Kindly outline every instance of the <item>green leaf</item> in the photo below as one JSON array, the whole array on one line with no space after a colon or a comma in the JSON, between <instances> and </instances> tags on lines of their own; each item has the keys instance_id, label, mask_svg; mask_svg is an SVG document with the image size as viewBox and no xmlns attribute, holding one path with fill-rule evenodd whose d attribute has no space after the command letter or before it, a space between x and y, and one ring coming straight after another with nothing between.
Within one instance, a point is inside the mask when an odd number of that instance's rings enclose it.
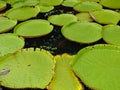
<instances>
[{"instance_id":1,"label":"green leaf","mask_svg":"<svg viewBox=\"0 0 120 90\"><path fill-rule=\"evenodd\" d=\"M5 17L6 16L11 19L15 19L21 21L23 21L31 18L37 16L38 12L39 14L40 9L37 7L21 7L17 8L13 8L9 10L5 13Z\"/></svg>"},{"instance_id":2,"label":"green leaf","mask_svg":"<svg viewBox=\"0 0 120 90\"><path fill-rule=\"evenodd\" d=\"M70 40L81 43L92 43L96 41L97 41L102 38L102 33L101 35L102 31L102 26L96 23L82 22L73 22L75 23L71 23L62 27L62 31L61 31L64 37L65 37Z\"/></svg>"},{"instance_id":3,"label":"green leaf","mask_svg":"<svg viewBox=\"0 0 120 90\"><path fill-rule=\"evenodd\" d=\"M35 52L33 48L28 48L30 49L25 49L20 51L15 54L10 55L0 58L0 76L1 86L3 86L16 89L21 88L39 88L44 89L49 84L51 80L53 75L54 63L52 55L48 52L43 50L36 49Z\"/></svg>"},{"instance_id":4,"label":"green leaf","mask_svg":"<svg viewBox=\"0 0 120 90\"><path fill-rule=\"evenodd\" d=\"M17 20L12 20L4 17L0 17L0 33L2 33L10 30L17 24Z\"/></svg>"},{"instance_id":5,"label":"green leaf","mask_svg":"<svg viewBox=\"0 0 120 90\"><path fill-rule=\"evenodd\" d=\"M119 90L120 74L120 47L119 47L112 45L102 44L100 45L90 46L79 51L75 58L74 65L73 63L73 68L75 72L83 82L84 84L93 89L104 90Z\"/></svg>"},{"instance_id":6,"label":"green leaf","mask_svg":"<svg viewBox=\"0 0 120 90\"><path fill-rule=\"evenodd\" d=\"M4 10L6 7L6 2L2 1L0 1L0 11Z\"/></svg>"},{"instance_id":7,"label":"green leaf","mask_svg":"<svg viewBox=\"0 0 120 90\"><path fill-rule=\"evenodd\" d=\"M29 20L21 23L17 25L14 29L14 33L16 33L18 35L29 38L42 36L50 33L51 31L52 33L53 28L52 24L51 26L50 24L47 20L37 19L33 20Z\"/></svg>"},{"instance_id":8,"label":"green leaf","mask_svg":"<svg viewBox=\"0 0 120 90\"><path fill-rule=\"evenodd\" d=\"M2 56L10 53L14 53L20 49L24 47L24 39L19 37L18 36L11 33L6 33L8 34L0 34L0 56Z\"/></svg>"},{"instance_id":9,"label":"green leaf","mask_svg":"<svg viewBox=\"0 0 120 90\"><path fill-rule=\"evenodd\" d=\"M77 78L72 71L72 69L70 63L73 58L74 57L66 54L61 55L63 56L55 56L56 64L55 73L52 81L51 82L49 87L47 88L50 90L82 90L82 86L78 80Z\"/></svg>"},{"instance_id":10,"label":"green leaf","mask_svg":"<svg viewBox=\"0 0 120 90\"><path fill-rule=\"evenodd\" d=\"M76 4L80 2L81 1L75 0L64 0L62 3L62 5L68 7L72 7Z\"/></svg>"},{"instance_id":11,"label":"green leaf","mask_svg":"<svg viewBox=\"0 0 120 90\"><path fill-rule=\"evenodd\" d=\"M53 24L60 26L62 26L69 23L77 21L77 17L75 15L69 14L61 14L59 15L53 15L48 18L48 21L52 23Z\"/></svg>"},{"instance_id":12,"label":"green leaf","mask_svg":"<svg viewBox=\"0 0 120 90\"><path fill-rule=\"evenodd\" d=\"M120 26L118 25L107 25L103 27L103 39L108 43L116 45L120 45Z\"/></svg>"}]
</instances>

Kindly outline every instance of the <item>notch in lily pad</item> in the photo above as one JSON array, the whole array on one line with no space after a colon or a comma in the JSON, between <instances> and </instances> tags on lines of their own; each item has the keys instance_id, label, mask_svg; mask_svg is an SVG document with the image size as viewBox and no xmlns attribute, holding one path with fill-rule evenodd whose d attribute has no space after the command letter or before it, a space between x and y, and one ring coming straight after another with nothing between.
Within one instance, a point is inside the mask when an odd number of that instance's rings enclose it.
<instances>
[{"instance_id":1,"label":"notch in lily pad","mask_svg":"<svg viewBox=\"0 0 120 90\"><path fill-rule=\"evenodd\" d=\"M33 17L36 17L37 15L40 11L39 7L35 6L37 7L25 7L13 8L7 11L6 10L5 16L11 19L15 19L21 21L23 21L29 19Z\"/></svg>"},{"instance_id":2,"label":"notch in lily pad","mask_svg":"<svg viewBox=\"0 0 120 90\"><path fill-rule=\"evenodd\" d=\"M103 32L103 37L104 41L105 41L110 44L119 45L120 45L120 26L118 25L107 25L103 27L103 31L102 34Z\"/></svg>"},{"instance_id":3,"label":"notch in lily pad","mask_svg":"<svg viewBox=\"0 0 120 90\"><path fill-rule=\"evenodd\" d=\"M23 38L22 37L18 37L17 35L10 33L6 33L8 34L0 34L0 56L2 56L6 55L10 53L14 53L20 49L24 47L24 43L25 43Z\"/></svg>"},{"instance_id":4,"label":"notch in lily pad","mask_svg":"<svg viewBox=\"0 0 120 90\"><path fill-rule=\"evenodd\" d=\"M69 14L61 14L59 15L53 15L48 18L48 21L55 25L62 26L69 23L77 21L77 17L75 15Z\"/></svg>"},{"instance_id":5,"label":"notch in lily pad","mask_svg":"<svg viewBox=\"0 0 120 90\"><path fill-rule=\"evenodd\" d=\"M67 25L63 26L61 31L64 37L70 40L75 42L87 44L88 43L92 43L97 41L101 39L102 37L102 26L96 23L84 22L74 22L72 23L71 23Z\"/></svg>"},{"instance_id":6,"label":"notch in lily pad","mask_svg":"<svg viewBox=\"0 0 120 90\"><path fill-rule=\"evenodd\" d=\"M17 20L12 20L5 17L0 17L0 33L6 32L10 30L17 24Z\"/></svg>"},{"instance_id":7,"label":"notch in lily pad","mask_svg":"<svg viewBox=\"0 0 120 90\"><path fill-rule=\"evenodd\" d=\"M5 73L5 69L7 73L1 76L0 75L1 86L4 86L10 88L19 89L30 88L34 88L45 89L50 82L53 76L54 71L54 63L53 56L48 52L44 50L42 50L36 49L35 52L33 48L29 48L27 49L23 49L19 51L15 54L5 56L1 58L0 59L0 73ZM9 70L8 74L7 71L7 70Z\"/></svg>"},{"instance_id":8,"label":"notch in lily pad","mask_svg":"<svg viewBox=\"0 0 120 90\"><path fill-rule=\"evenodd\" d=\"M79 51L74 60L75 60L74 65L73 63L73 68L77 76L82 80L84 84L93 89L102 90L119 90L120 72L119 73L120 69L119 71L120 65L120 47L112 45L104 44L99 44L101 45L90 46L83 49Z\"/></svg>"},{"instance_id":9,"label":"notch in lily pad","mask_svg":"<svg viewBox=\"0 0 120 90\"><path fill-rule=\"evenodd\" d=\"M57 89L62 90L82 90L83 89L82 86L79 81L77 77L75 76L73 70L72 72L72 68L70 64L70 63L74 57L75 56L66 55L68 54L64 54L61 56L55 56L55 60L56 62L55 67L56 65L55 69L55 73L53 79L48 87L49 90L59 90Z\"/></svg>"},{"instance_id":10,"label":"notch in lily pad","mask_svg":"<svg viewBox=\"0 0 120 90\"><path fill-rule=\"evenodd\" d=\"M50 25L50 24L47 20L37 19L33 20L29 20L21 23L17 25L14 29L14 33L20 36L22 36L26 38L30 38L42 36L49 34L51 31L52 33L53 27L54 26Z\"/></svg>"}]
</instances>

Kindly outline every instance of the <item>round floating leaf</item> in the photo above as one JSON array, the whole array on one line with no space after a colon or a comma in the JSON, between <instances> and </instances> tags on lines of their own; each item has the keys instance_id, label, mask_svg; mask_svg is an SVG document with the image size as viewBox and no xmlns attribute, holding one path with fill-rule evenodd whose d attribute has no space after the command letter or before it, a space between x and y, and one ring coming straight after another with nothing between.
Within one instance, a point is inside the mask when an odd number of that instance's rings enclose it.
<instances>
[{"instance_id":1,"label":"round floating leaf","mask_svg":"<svg viewBox=\"0 0 120 90\"><path fill-rule=\"evenodd\" d=\"M75 78L74 72L73 74L72 69L70 63L73 58L73 56L70 56L66 54L65 54L61 56L55 56L56 63L55 74L53 80L51 82L49 88L48 86L49 90L82 90L82 86L79 82L77 78L76 76Z\"/></svg>"},{"instance_id":2,"label":"round floating leaf","mask_svg":"<svg viewBox=\"0 0 120 90\"><path fill-rule=\"evenodd\" d=\"M54 9L54 6L51 6L41 5L39 3L38 7L40 8L40 12L44 13L47 12L48 12Z\"/></svg>"},{"instance_id":3,"label":"round floating leaf","mask_svg":"<svg viewBox=\"0 0 120 90\"><path fill-rule=\"evenodd\" d=\"M64 1L62 0L40 0L40 4L45 5L49 5L54 6L59 5Z\"/></svg>"},{"instance_id":4,"label":"round floating leaf","mask_svg":"<svg viewBox=\"0 0 120 90\"><path fill-rule=\"evenodd\" d=\"M44 89L49 84L51 80L53 75L54 63L53 59L51 54L43 50L40 50L38 49L34 51L34 49L25 49L21 51L20 51L15 54L14 54L0 58L0 79L1 83L0 84L3 86L16 89L19 88L39 88Z\"/></svg>"},{"instance_id":5,"label":"round floating leaf","mask_svg":"<svg viewBox=\"0 0 120 90\"><path fill-rule=\"evenodd\" d=\"M14 33L16 33L18 35L29 38L34 37L42 36L50 33L51 31L52 33L53 28L52 24L51 26L49 22L45 20L40 19L36 20L38 19L34 20L29 20L21 23L17 25L14 29Z\"/></svg>"},{"instance_id":6,"label":"round floating leaf","mask_svg":"<svg viewBox=\"0 0 120 90\"><path fill-rule=\"evenodd\" d=\"M120 47L118 47L110 45L94 45L96 46L92 46L85 48L81 50L80 51L76 56L75 61L73 65L73 68L76 74L80 77L84 84L85 84L91 88L93 88L97 90L119 90L120 84L119 86L120 80L120 68L119 70L120 66Z\"/></svg>"},{"instance_id":7,"label":"round floating leaf","mask_svg":"<svg viewBox=\"0 0 120 90\"><path fill-rule=\"evenodd\" d=\"M101 35L102 27L102 26L96 23L82 22L76 22L63 26L62 30L62 34L65 35L63 36L70 40L81 43L92 43L96 41L97 41L102 38L102 33Z\"/></svg>"},{"instance_id":8,"label":"round floating leaf","mask_svg":"<svg viewBox=\"0 0 120 90\"><path fill-rule=\"evenodd\" d=\"M62 4L64 6L68 7L72 7L76 4L80 2L81 1L75 0L64 0Z\"/></svg>"},{"instance_id":9,"label":"round floating leaf","mask_svg":"<svg viewBox=\"0 0 120 90\"><path fill-rule=\"evenodd\" d=\"M87 2L81 2L77 4L73 7L74 9L75 10L81 12L87 12L91 11L102 10L102 6L99 4L95 2L85 1Z\"/></svg>"},{"instance_id":10,"label":"round floating leaf","mask_svg":"<svg viewBox=\"0 0 120 90\"><path fill-rule=\"evenodd\" d=\"M104 26L103 29L103 38L106 42L111 44L120 45L120 26L116 25L106 25L108 26Z\"/></svg>"},{"instance_id":11,"label":"round floating leaf","mask_svg":"<svg viewBox=\"0 0 120 90\"><path fill-rule=\"evenodd\" d=\"M7 18L3 17L0 17L0 33L8 31L14 27L17 23L17 21L15 20L11 20Z\"/></svg>"},{"instance_id":12,"label":"round floating leaf","mask_svg":"<svg viewBox=\"0 0 120 90\"><path fill-rule=\"evenodd\" d=\"M84 1L90 1L95 2L99 2L101 0L79 0L83 2Z\"/></svg>"},{"instance_id":13,"label":"round floating leaf","mask_svg":"<svg viewBox=\"0 0 120 90\"><path fill-rule=\"evenodd\" d=\"M60 26L62 26L69 23L77 21L77 17L75 15L69 14L61 14L59 15L53 15L48 18L48 22L49 21L53 24Z\"/></svg>"},{"instance_id":14,"label":"round floating leaf","mask_svg":"<svg viewBox=\"0 0 120 90\"><path fill-rule=\"evenodd\" d=\"M79 22L80 21L86 21L90 22L93 21L93 20L89 14L90 13L79 13L77 14L76 15L76 16Z\"/></svg>"},{"instance_id":15,"label":"round floating leaf","mask_svg":"<svg viewBox=\"0 0 120 90\"><path fill-rule=\"evenodd\" d=\"M13 53L24 47L24 39L22 38L20 38L16 35L9 33L7 34L0 34L0 56L1 56L5 55L9 53Z\"/></svg>"},{"instance_id":16,"label":"round floating leaf","mask_svg":"<svg viewBox=\"0 0 120 90\"><path fill-rule=\"evenodd\" d=\"M26 20L36 16L39 12L41 10L37 7L21 7L19 8L13 8L7 11L5 14L8 18L12 19L16 19L20 21Z\"/></svg>"},{"instance_id":17,"label":"round floating leaf","mask_svg":"<svg viewBox=\"0 0 120 90\"><path fill-rule=\"evenodd\" d=\"M39 4L39 0L19 0L15 2L11 5L11 6L15 8L26 6L34 6L38 4Z\"/></svg>"},{"instance_id":18,"label":"round floating leaf","mask_svg":"<svg viewBox=\"0 0 120 90\"><path fill-rule=\"evenodd\" d=\"M2 1L0 1L0 11L4 10L6 7L6 2Z\"/></svg>"},{"instance_id":19,"label":"round floating leaf","mask_svg":"<svg viewBox=\"0 0 120 90\"><path fill-rule=\"evenodd\" d=\"M120 18L120 14L112 10L101 10L99 11L95 11L90 13L94 20L99 23L104 24L117 24L119 22Z\"/></svg>"},{"instance_id":20,"label":"round floating leaf","mask_svg":"<svg viewBox=\"0 0 120 90\"><path fill-rule=\"evenodd\" d=\"M101 4L106 7L114 9L120 9L120 0L100 0L100 4Z\"/></svg>"}]
</instances>

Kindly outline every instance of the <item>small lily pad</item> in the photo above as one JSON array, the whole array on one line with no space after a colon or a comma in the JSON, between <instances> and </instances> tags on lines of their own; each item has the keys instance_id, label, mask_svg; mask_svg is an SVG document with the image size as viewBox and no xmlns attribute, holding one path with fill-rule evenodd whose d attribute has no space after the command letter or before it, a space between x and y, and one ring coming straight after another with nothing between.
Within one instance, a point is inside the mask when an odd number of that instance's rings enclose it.
<instances>
[{"instance_id":1,"label":"small lily pad","mask_svg":"<svg viewBox=\"0 0 120 90\"><path fill-rule=\"evenodd\" d=\"M120 0L100 0L100 4L101 4L106 7L114 9L120 9Z\"/></svg>"},{"instance_id":2,"label":"small lily pad","mask_svg":"<svg viewBox=\"0 0 120 90\"><path fill-rule=\"evenodd\" d=\"M0 1L0 11L4 10L6 7L6 2L2 1Z\"/></svg>"},{"instance_id":3,"label":"small lily pad","mask_svg":"<svg viewBox=\"0 0 120 90\"><path fill-rule=\"evenodd\" d=\"M106 25L108 26L104 26L103 29L103 38L106 42L111 44L120 45L120 26L116 25Z\"/></svg>"},{"instance_id":4,"label":"small lily pad","mask_svg":"<svg viewBox=\"0 0 120 90\"><path fill-rule=\"evenodd\" d=\"M17 24L17 20L11 20L7 18L4 17L0 17L0 33L2 33L10 30Z\"/></svg>"},{"instance_id":5,"label":"small lily pad","mask_svg":"<svg viewBox=\"0 0 120 90\"><path fill-rule=\"evenodd\" d=\"M21 21L23 21L31 18L34 17L39 13L40 9L37 7L20 7L18 8L13 8L9 10L5 13L5 17L6 16L11 19L15 19Z\"/></svg>"},{"instance_id":6,"label":"small lily pad","mask_svg":"<svg viewBox=\"0 0 120 90\"><path fill-rule=\"evenodd\" d=\"M37 19L33 20L29 20L21 23L17 25L14 29L14 33L16 33L18 35L28 38L37 37L45 35L50 33L51 31L52 33L53 27L54 26L50 25L50 24L47 20Z\"/></svg>"},{"instance_id":7,"label":"small lily pad","mask_svg":"<svg viewBox=\"0 0 120 90\"><path fill-rule=\"evenodd\" d=\"M0 56L3 56L10 53L14 53L20 49L24 47L24 39L19 37L18 36L11 33L6 33L8 34L0 34Z\"/></svg>"},{"instance_id":8,"label":"small lily pad","mask_svg":"<svg viewBox=\"0 0 120 90\"><path fill-rule=\"evenodd\" d=\"M102 90L119 90L120 84L119 86L120 78L120 68L119 70L120 66L120 47L119 47L112 45L106 45L108 44L104 45L105 44L101 45L90 46L79 51L80 52L76 55L74 65L73 63L73 68L75 72L80 78L83 82L84 84L93 89Z\"/></svg>"},{"instance_id":9,"label":"small lily pad","mask_svg":"<svg viewBox=\"0 0 120 90\"><path fill-rule=\"evenodd\" d=\"M61 55L63 56L55 56L56 63L55 74L52 81L51 82L49 87L47 88L50 90L82 90L82 86L78 80L77 78L72 71L72 69L70 63L73 58L74 57L66 54Z\"/></svg>"},{"instance_id":10,"label":"small lily pad","mask_svg":"<svg viewBox=\"0 0 120 90\"><path fill-rule=\"evenodd\" d=\"M70 40L81 43L92 43L96 41L97 41L102 38L102 33L101 35L102 31L102 26L96 23L82 22L73 22L75 23L71 23L67 25L63 26L62 31L63 36Z\"/></svg>"},{"instance_id":11,"label":"small lily pad","mask_svg":"<svg viewBox=\"0 0 120 90\"><path fill-rule=\"evenodd\" d=\"M89 13L80 13L76 14L76 16L79 22L80 21L85 21L92 22L93 20L90 15Z\"/></svg>"},{"instance_id":12,"label":"small lily pad","mask_svg":"<svg viewBox=\"0 0 120 90\"><path fill-rule=\"evenodd\" d=\"M53 75L54 63L52 55L48 52L43 50L36 49L34 52L34 49L30 48L28 49L26 49L19 51L15 54L10 55L0 58L0 73L3 72L7 74L5 74L0 76L1 86L3 86L16 89L21 88L39 88L44 89L49 84L51 80Z\"/></svg>"},{"instance_id":13,"label":"small lily pad","mask_svg":"<svg viewBox=\"0 0 120 90\"><path fill-rule=\"evenodd\" d=\"M119 22L120 18L120 14L119 13L112 10L102 9L104 10L96 11L90 13L94 20L99 23L104 24L117 24Z\"/></svg>"},{"instance_id":14,"label":"small lily pad","mask_svg":"<svg viewBox=\"0 0 120 90\"><path fill-rule=\"evenodd\" d=\"M81 12L87 12L91 11L102 10L102 5L101 5L96 2L93 2L88 1L84 2L81 2L77 4L73 7L74 9L75 10Z\"/></svg>"},{"instance_id":15,"label":"small lily pad","mask_svg":"<svg viewBox=\"0 0 120 90\"><path fill-rule=\"evenodd\" d=\"M76 4L80 2L81 1L75 0L64 0L62 4L64 6L68 7L72 7Z\"/></svg>"},{"instance_id":16,"label":"small lily pad","mask_svg":"<svg viewBox=\"0 0 120 90\"><path fill-rule=\"evenodd\" d=\"M61 14L59 15L53 15L48 18L48 22L49 21L53 24L60 26L62 26L69 23L77 21L77 17L75 15L69 14Z\"/></svg>"},{"instance_id":17,"label":"small lily pad","mask_svg":"<svg viewBox=\"0 0 120 90\"><path fill-rule=\"evenodd\" d=\"M40 0L40 4L43 5L49 5L54 6L59 5L64 1L62 0Z\"/></svg>"}]
</instances>

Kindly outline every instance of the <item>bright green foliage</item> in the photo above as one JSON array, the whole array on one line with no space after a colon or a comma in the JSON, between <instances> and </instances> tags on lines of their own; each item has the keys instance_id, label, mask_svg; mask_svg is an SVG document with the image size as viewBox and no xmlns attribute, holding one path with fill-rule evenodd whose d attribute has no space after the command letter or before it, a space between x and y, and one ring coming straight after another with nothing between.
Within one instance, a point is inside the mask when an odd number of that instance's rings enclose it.
<instances>
[{"instance_id":1,"label":"bright green foliage","mask_svg":"<svg viewBox=\"0 0 120 90\"><path fill-rule=\"evenodd\" d=\"M55 56L56 64L55 73L52 81L51 82L49 88L48 86L49 90L82 90L82 86L79 82L78 79L77 79L72 71L72 69L70 63L73 58L73 56L70 56L66 54L61 55L63 56Z\"/></svg>"},{"instance_id":2,"label":"bright green foliage","mask_svg":"<svg viewBox=\"0 0 120 90\"><path fill-rule=\"evenodd\" d=\"M119 22L120 18L120 14L119 13L112 10L103 9L105 10L95 11L90 13L94 20L99 23L104 24L117 24Z\"/></svg>"},{"instance_id":3,"label":"bright green foliage","mask_svg":"<svg viewBox=\"0 0 120 90\"><path fill-rule=\"evenodd\" d=\"M100 0L100 4L101 4L106 7L114 9L120 9L120 0Z\"/></svg>"},{"instance_id":4,"label":"bright green foliage","mask_svg":"<svg viewBox=\"0 0 120 90\"><path fill-rule=\"evenodd\" d=\"M13 88L39 88L44 89L49 84L51 80L53 75L54 63L52 55L46 51L37 49L36 50L29 48L31 49L25 49L20 51L15 54L10 55L0 58L0 77L1 85L6 87Z\"/></svg>"},{"instance_id":5,"label":"bright green foliage","mask_svg":"<svg viewBox=\"0 0 120 90\"><path fill-rule=\"evenodd\" d=\"M0 11L4 10L6 7L6 2L2 1L0 1Z\"/></svg>"},{"instance_id":6,"label":"bright green foliage","mask_svg":"<svg viewBox=\"0 0 120 90\"><path fill-rule=\"evenodd\" d=\"M103 29L103 38L106 42L111 44L120 45L120 26L116 25L106 25L108 26L104 26Z\"/></svg>"},{"instance_id":7,"label":"bright green foliage","mask_svg":"<svg viewBox=\"0 0 120 90\"><path fill-rule=\"evenodd\" d=\"M102 33L101 35L102 31L102 26L96 23L82 22L73 22L75 23L71 23L67 25L63 26L62 31L63 36L70 40L81 43L92 43L96 41L97 41L102 38Z\"/></svg>"},{"instance_id":8,"label":"bright green foliage","mask_svg":"<svg viewBox=\"0 0 120 90\"><path fill-rule=\"evenodd\" d=\"M9 33L5 34L0 34L0 56L3 56L10 53L14 53L20 49L24 47L24 39L19 37L16 35Z\"/></svg>"},{"instance_id":9,"label":"bright green foliage","mask_svg":"<svg viewBox=\"0 0 120 90\"><path fill-rule=\"evenodd\" d=\"M75 0L64 0L62 4L64 6L68 7L72 7L76 4L80 2L81 1Z\"/></svg>"},{"instance_id":10,"label":"bright green foliage","mask_svg":"<svg viewBox=\"0 0 120 90\"><path fill-rule=\"evenodd\" d=\"M86 1L97 2L101 1L99 0L79 0L83 2Z\"/></svg>"},{"instance_id":11,"label":"bright green foliage","mask_svg":"<svg viewBox=\"0 0 120 90\"><path fill-rule=\"evenodd\" d=\"M109 45L103 45L105 44L101 45L90 46L79 51L80 52L76 55L74 65L73 63L73 68L75 72L81 79L84 83L86 85L90 87L91 88L101 90L119 90L120 74L120 47Z\"/></svg>"},{"instance_id":12,"label":"bright green foliage","mask_svg":"<svg viewBox=\"0 0 120 90\"><path fill-rule=\"evenodd\" d=\"M77 4L73 7L74 9L75 10L81 12L87 12L91 11L102 10L102 5L99 4L95 2L85 1L87 2L81 2Z\"/></svg>"},{"instance_id":13,"label":"bright green foliage","mask_svg":"<svg viewBox=\"0 0 120 90\"><path fill-rule=\"evenodd\" d=\"M14 33L16 33L18 35L29 38L41 36L48 34L51 32L52 32L53 28L52 24L51 26L50 24L47 20L37 19L33 20L29 20L21 23L17 25L14 29Z\"/></svg>"},{"instance_id":14,"label":"bright green foliage","mask_svg":"<svg viewBox=\"0 0 120 90\"><path fill-rule=\"evenodd\" d=\"M7 18L3 17L0 17L0 33L1 33L11 30L17 23L17 21L15 20L11 20Z\"/></svg>"},{"instance_id":15,"label":"bright green foliage","mask_svg":"<svg viewBox=\"0 0 120 90\"><path fill-rule=\"evenodd\" d=\"M37 7L22 7L18 8L13 8L9 10L5 13L5 17L6 16L11 19L15 19L21 21L23 21L31 18L37 16L37 15L40 11L41 10Z\"/></svg>"},{"instance_id":16,"label":"bright green foliage","mask_svg":"<svg viewBox=\"0 0 120 90\"><path fill-rule=\"evenodd\" d=\"M60 26L62 26L69 23L77 21L77 17L75 15L69 14L61 14L59 15L53 15L48 18L48 22L49 21L53 24Z\"/></svg>"}]
</instances>

